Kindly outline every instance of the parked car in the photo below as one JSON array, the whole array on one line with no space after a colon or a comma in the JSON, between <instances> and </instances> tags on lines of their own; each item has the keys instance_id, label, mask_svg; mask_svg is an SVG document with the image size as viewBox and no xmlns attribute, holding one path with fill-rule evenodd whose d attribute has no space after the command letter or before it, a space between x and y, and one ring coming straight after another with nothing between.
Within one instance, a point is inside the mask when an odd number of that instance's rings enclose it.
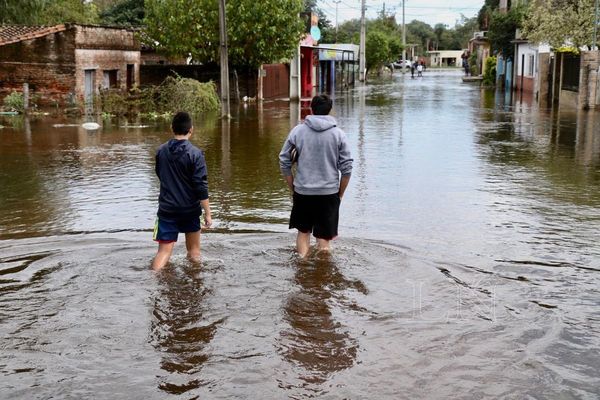
<instances>
[{"instance_id":1,"label":"parked car","mask_svg":"<svg viewBox=\"0 0 600 400\"><path fill-rule=\"evenodd\" d=\"M399 60L397 61L392 63L393 67L396 69L401 69L402 67L409 68L410 68L411 62L408 60Z\"/></svg>"}]
</instances>

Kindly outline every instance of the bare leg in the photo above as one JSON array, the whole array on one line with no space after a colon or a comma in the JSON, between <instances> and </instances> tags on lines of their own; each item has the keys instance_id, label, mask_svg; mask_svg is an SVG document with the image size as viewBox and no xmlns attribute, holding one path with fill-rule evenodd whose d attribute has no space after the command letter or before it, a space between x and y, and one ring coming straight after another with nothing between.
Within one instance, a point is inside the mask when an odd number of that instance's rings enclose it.
<instances>
[{"instance_id":1,"label":"bare leg","mask_svg":"<svg viewBox=\"0 0 600 400\"><path fill-rule=\"evenodd\" d=\"M194 262L200 262L201 252L200 248L201 238L201 232L200 230L196 232L187 233L185 234L186 240L187 255L190 260Z\"/></svg>"},{"instance_id":2,"label":"bare leg","mask_svg":"<svg viewBox=\"0 0 600 400\"><path fill-rule=\"evenodd\" d=\"M328 240L317 238L317 247L318 251L330 252L330 240Z\"/></svg>"},{"instance_id":3,"label":"bare leg","mask_svg":"<svg viewBox=\"0 0 600 400\"><path fill-rule=\"evenodd\" d=\"M310 232L305 233L298 231L297 239L296 243L297 245L297 251L300 257L304 258L307 255L310 248Z\"/></svg>"},{"instance_id":4,"label":"bare leg","mask_svg":"<svg viewBox=\"0 0 600 400\"><path fill-rule=\"evenodd\" d=\"M159 270L163 268L168 262L170 258L175 242L170 242L168 243L159 243L158 251L152 263L152 268L155 270Z\"/></svg>"}]
</instances>

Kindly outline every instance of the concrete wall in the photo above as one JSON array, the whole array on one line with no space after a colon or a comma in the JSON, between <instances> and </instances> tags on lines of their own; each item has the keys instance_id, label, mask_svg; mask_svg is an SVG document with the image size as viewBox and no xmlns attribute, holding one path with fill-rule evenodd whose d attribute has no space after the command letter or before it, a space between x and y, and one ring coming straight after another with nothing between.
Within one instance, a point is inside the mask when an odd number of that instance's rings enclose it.
<instances>
[{"instance_id":1,"label":"concrete wall","mask_svg":"<svg viewBox=\"0 0 600 400\"><path fill-rule=\"evenodd\" d=\"M600 75L599 71L600 65L600 51L588 51L584 52L581 52L581 65L579 85L578 108L585 109L595 109L600 107L600 100L599 102L600 90L599 83Z\"/></svg>"},{"instance_id":2,"label":"concrete wall","mask_svg":"<svg viewBox=\"0 0 600 400\"><path fill-rule=\"evenodd\" d=\"M538 95L535 91L536 90L536 86L535 82L538 76L538 66L539 58L537 46L529 43L518 43L515 47L515 55L514 59L515 71L514 85L517 90L521 90ZM521 83L523 87L521 89Z\"/></svg>"},{"instance_id":3,"label":"concrete wall","mask_svg":"<svg viewBox=\"0 0 600 400\"><path fill-rule=\"evenodd\" d=\"M549 104L550 98L549 99L550 92L549 88L550 84L548 81L550 70L550 53L538 53L538 78L536 81L536 89L535 89L538 94L538 104L542 106L546 106Z\"/></svg>"},{"instance_id":4,"label":"concrete wall","mask_svg":"<svg viewBox=\"0 0 600 400\"><path fill-rule=\"evenodd\" d=\"M95 26L91 26L75 25L75 44L78 49L112 50L139 51L141 46L133 31L127 29L111 28Z\"/></svg>"},{"instance_id":5,"label":"concrete wall","mask_svg":"<svg viewBox=\"0 0 600 400\"><path fill-rule=\"evenodd\" d=\"M85 70L95 70L95 85L96 93L101 89L106 89L103 84L103 79L104 71L117 70L117 88L123 90L127 89L127 65L134 65L134 77L133 86L139 85L139 77L140 55L140 51L105 50L83 49L75 49L76 68L76 72L75 76L76 82L75 90L78 98L82 99L84 95Z\"/></svg>"},{"instance_id":6,"label":"concrete wall","mask_svg":"<svg viewBox=\"0 0 600 400\"><path fill-rule=\"evenodd\" d=\"M74 33L71 29L39 38L6 45L0 47L0 99L14 91L22 91L23 84L28 82L32 95L41 97L38 102L42 105L50 105L56 103L63 103L73 96L75 91L75 46Z\"/></svg>"}]
</instances>

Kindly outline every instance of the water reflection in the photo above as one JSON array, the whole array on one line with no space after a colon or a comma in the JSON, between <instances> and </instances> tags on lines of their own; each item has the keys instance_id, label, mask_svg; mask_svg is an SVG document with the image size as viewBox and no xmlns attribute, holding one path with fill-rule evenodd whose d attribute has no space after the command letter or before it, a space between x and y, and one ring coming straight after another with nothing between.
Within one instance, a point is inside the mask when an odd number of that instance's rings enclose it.
<instances>
[{"instance_id":1,"label":"water reflection","mask_svg":"<svg viewBox=\"0 0 600 400\"><path fill-rule=\"evenodd\" d=\"M352 336L349 329L336 320L335 313L339 312L339 307L347 308L349 303L343 292L351 288L366 294L367 290L361 281L348 279L341 273L335 259L328 255L318 255L308 261L297 261L294 266L296 270L294 280L299 290L288 297L283 310L284 320L289 324L289 328L281 333L281 352L287 361L301 368L298 373L301 380L308 384L322 384L334 373L352 367L356 360L358 348L357 339ZM313 390L323 390L316 386Z\"/></svg>"},{"instance_id":2,"label":"water reflection","mask_svg":"<svg viewBox=\"0 0 600 400\"><path fill-rule=\"evenodd\" d=\"M170 394L183 394L198 388L205 384L202 379L200 373L205 363L210 357L206 349L213 338L222 320L208 321L205 315L206 310L204 304L206 297L210 295L210 291L204 286L204 281L200 267L187 263L179 268L172 266L163 270L157 274L159 288L153 300L153 317L150 328L150 342L162 356L161 368L166 374L159 377L159 389Z\"/></svg>"}]
</instances>

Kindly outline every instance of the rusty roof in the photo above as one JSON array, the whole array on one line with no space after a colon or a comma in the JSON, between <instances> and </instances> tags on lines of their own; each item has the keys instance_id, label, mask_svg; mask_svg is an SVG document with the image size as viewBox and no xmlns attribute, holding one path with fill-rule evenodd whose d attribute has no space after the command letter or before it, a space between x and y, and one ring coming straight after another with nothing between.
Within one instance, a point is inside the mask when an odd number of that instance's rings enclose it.
<instances>
[{"instance_id":1,"label":"rusty roof","mask_svg":"<svg viewBox=\"0 0 600 400\"><path fill-rule=\"evenodd\" d=\"M64 31L68 28L64 23L59 25L49 26L31 26L9 25L0 25L0 46L38 38L55 33Z\"/></svg>"}]
</instances>

